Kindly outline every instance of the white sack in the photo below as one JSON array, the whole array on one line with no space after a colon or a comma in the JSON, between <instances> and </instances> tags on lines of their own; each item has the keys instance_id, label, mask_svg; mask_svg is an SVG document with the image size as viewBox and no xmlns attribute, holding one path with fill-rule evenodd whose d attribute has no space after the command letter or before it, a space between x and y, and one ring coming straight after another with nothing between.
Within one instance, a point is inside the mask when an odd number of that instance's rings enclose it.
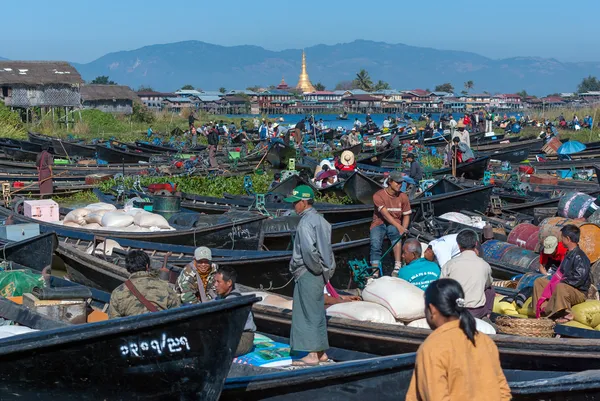
<instances>
[{"instance_id":1,"label":"white sack","mask_svg":"<svg viewBox=\"0 0 600 401\"><path fill-rule=\"evenodd\" d=\"M424 291L402 279L395 277L384 276L380 278L370 281L362 292L362 297L364 301L373 302L385 307L391 312L395 319L403 321L412 321L424 317Z\"/></svg>"},{"instance_id":2,"label":"white sack","mask_svg":"<svg viewBox=\"0 0 600 401\"><path fill-rule=\"evenodd\" d=\"M123 248L116 241L111 239L107 239L106 242L106 253L105 250L105 242L101 242L96 246L94 254L103 254L105 251L105 255L109 256L113 254L112 253L113 249L118 249L123 250ZM93 246L90 246L86 251L86 253L91 255L93 250Z\"/></svg>"},{"instance_id":3,"label":"white sack","mask_svg":"<svg viewBox=\"0 0 600 401\"><path fill-rule=\"evenodd\" d=\"M85 220L87 224L97 223L98 225L102 225L102 220L103 216L109 211L103 210L97 210L93 211L85 217Z\"/></svg>"},{"instance_id":4,"label":"white sack","mask_svg":"<svg viewBox=\"0 0 600 401\"><path fill-rule=\"evenodd\" d=\"M114 206L114 205L102 202L98 202L100 203L95 203L87 205L86 208L92 211L98 211L102 210L107 211L114 211L118 209Z\"/></svg>"},{"instance_id":5,"label":"white sack","mask_svg":"<svg viewBox=\"0 0 600 401\"><path fill-rule=\"evenodd\" d=\"M156 227L160 228L167 229L171 228L166 219L162 216L158 214L150 213L139 213L135 215L133 222L138 226L150 228L151 227Z\"/></svg>"},{"instance_id":6,"label":"white sack","mask_svg":"<svg viewBox=\"0 0 600 401\"><path fill-rule=\"evenodd\" d=\"M348 302L335 304L326 309L327 316L363 321L378 323L396 324L396 320L389 310L379 304L371 302L359 301L352 302Z\"/></svg>"},{"instance_id":7,"label":"white sack","mask_svg":"<svg viewBox=\"0 0 600 401\"><path fill-rule=\"evenodd\" d=\"M496 330L488 323L480 319L475 318L476 326L478 331L488 335L492 335L496 334ZM426 329L430 329L430 328L425 318L423 318L411 322L407 324L408 327L421 328Z\"/></svg>"},{"instance_id":8,"label":"white sack","mask_svg":"<svg viewBox=\"0 0 600 401\"><path fill-rule=\"evenodd\" d=\"M79 209L75 209L70 212L65 216L64 223L71 222L77 223L79 225L87 224L86 223L85 217L89 214L90 214L90 210L86 208L77 208Z\"/></svg>"},{"instance_id":9,"label":"white sack","mask_svg":"<svg viewBox=\"0 0 600 401\"><path fill-rule=\"evenodd\" d=\"M114 211L116 212L108 212L103 215L101 222L102 226L106 228L120 228L130 226L133 222L134 218L133 217L122 212Z\"/></svg>"}]
</instances>

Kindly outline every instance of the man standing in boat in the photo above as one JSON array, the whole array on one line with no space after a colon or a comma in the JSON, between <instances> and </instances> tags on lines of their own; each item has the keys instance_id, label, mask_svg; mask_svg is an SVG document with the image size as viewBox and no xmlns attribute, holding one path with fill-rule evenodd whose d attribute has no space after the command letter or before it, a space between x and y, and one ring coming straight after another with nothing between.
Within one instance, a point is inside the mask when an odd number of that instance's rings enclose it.
<instances>
[{"instance_id":1,"label":"man standing in boat","mask_svg":"<svg viewBox=\"0 0 600 401\"><path fill-rule=\"evenodd\" d=\"M380 259L382 258L382 249L384 240L386 236L393 245L393 251L395 263L393 275L397 275L401 265L401 253L402 245L400 239L407 232L410 221L411 208L409 199L406 194L401 192L401 188L403 180L402 172L394 171L390 173L388 180L388 187L380 190L373 195L374 212L373 217L373 221L370 228L370 238L371 242L370 257L371 266L375 268L379 268Z\"/></svg>"},{"instance_id":2,"label":"man standing in boat","mask_svg":"<svg viewBox=\"0 0 600 401\"><path fill-rule=\"evenodd\" d=\"M308 356L293 362L298 366L314 366L327 361L328 357L325 352L329 347L327 333L324 296L324 286L328 283L334 272L336 266L331 243L331 225L313 208L314 194L312 188L306 185L301 185L296 188L290 197L284 198L286 202L293 203L296 213L300 215L301 219L297 227L290 264L290 270L294 276L295 284L293 296L292 323L290 339L290 345L292 352L307 352Z\"/></svg>"},{"instance_id":3,"label":"man standing in boat","mask_svg":"<svg viewBox=\"0 0 600 401\"><path fill-rule=\"evenodd\" d=\"M209 301L216 298L217 294L215 288L215 275L217 271L217 267L211 263L212 259L212 254L210 249L206 247L198 247L194 253L194 260L186 265L178 277L176 287L183 304L192 304Z\"/></svg>"},{"instance_id":4,"label":"man standing in boat","mask_svg":"<svg viewBox=\"0 0 600 401\"><path fill-rule=\"evenodd\" d=\"M169 286L168 282L161 279L150 271L150 258L144 251L138 250L133 250L128 253L125 260L127 270L130 274L129 279L114 290L111 295L108 315L110 319L137 315L152 312L174 308L180 306L180 300L176 292Z\"/></svg>"}]
</instances>

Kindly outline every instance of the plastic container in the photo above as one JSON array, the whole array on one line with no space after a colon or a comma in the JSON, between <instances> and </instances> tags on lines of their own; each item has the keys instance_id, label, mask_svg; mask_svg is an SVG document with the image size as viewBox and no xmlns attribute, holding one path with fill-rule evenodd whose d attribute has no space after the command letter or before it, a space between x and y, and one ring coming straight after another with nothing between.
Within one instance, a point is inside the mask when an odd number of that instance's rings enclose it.
<instances>
[{"instance_id":1,"label":"plastic container","mask_svg":"<svg viewBox=\"0 0 600 401\"><path fill-rule=\"evenodd\" d=\"M161 215L167 219L167 220L173 215L180 212L181 208L181 197L177 196L155 195L153 198L153 212Z\"/></svg>"},{"instance_id":2,"label":"plastic container","mask_svg":"<svg viewBox=\"0 0 600 401\"><path fill-rule=\"evenodd\" d=\"M49 222L56 222L60 220L59 205L52 200L29 200L24 202L24 215L31 218L42 221Z\"/></svg>"}]
</instances>

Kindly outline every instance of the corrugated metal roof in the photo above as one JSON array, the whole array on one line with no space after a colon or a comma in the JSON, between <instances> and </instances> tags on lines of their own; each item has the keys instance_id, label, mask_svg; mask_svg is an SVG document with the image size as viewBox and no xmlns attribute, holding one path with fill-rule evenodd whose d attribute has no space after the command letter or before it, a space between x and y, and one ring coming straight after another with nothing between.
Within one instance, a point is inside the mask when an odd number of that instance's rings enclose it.
<instances>
[{"instance_id":1,"label":"corrugated metal roof","mask_svg":"<svg viewBox=\"0 0 600 401\"><path fill-rule=\"evenodd\" d=\"M78 71L67 62L45 61L0 61L0 84L15 84L36 85L59 84L81 84L83 81Z\"/></svg>"}]
</instances>

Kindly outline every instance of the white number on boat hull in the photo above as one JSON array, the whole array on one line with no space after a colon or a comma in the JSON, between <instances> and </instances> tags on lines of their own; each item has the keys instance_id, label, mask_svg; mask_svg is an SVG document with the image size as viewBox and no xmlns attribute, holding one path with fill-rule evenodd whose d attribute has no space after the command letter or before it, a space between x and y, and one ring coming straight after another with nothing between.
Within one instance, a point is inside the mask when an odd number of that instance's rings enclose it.
<instances>
[{"instance_id":1,"label":"white number on boat hull","mask_svg":"<svg viewBox=\"0 0 600 401\"><path fill-rule=\"evenodd\" d=\"M146 356L181 353L179 352L189 351L190 348L188 340L186 336L172 338L163 333L161 339L156 339L137 342L132 342L127 345L122 345L120 348L120 352L123 357L131 357L142 358Z\"/></svg>"}]
</instances>

